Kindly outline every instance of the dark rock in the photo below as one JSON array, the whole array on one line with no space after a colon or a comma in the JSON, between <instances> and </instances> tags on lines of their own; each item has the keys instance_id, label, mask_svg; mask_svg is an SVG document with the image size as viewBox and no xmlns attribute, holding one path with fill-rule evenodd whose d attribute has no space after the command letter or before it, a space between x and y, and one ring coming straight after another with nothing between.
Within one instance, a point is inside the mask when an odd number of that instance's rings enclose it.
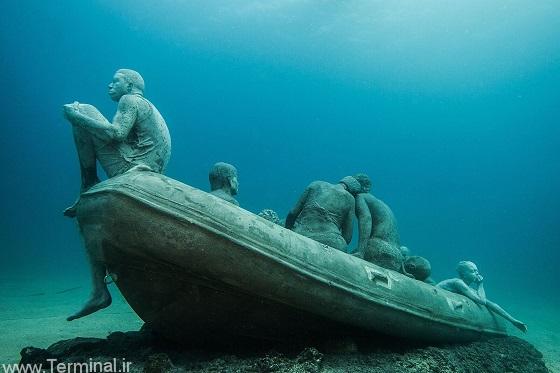
<instances>
[{"instance_id":1,"label":"dark rock","mask_svg":"<svg viewBox=\"0 0 560 373\"><path fill-rule=\"evenodd\" d=\"M50 346L47 350L50 354L56 357L62 356L79 355L98 352L103 345L107 343L106 340L98 338L86 338L78 337L73 339L65 340L57 342Z\"/></svg>"},{"instance_id":2,"label":"dark rock","mask_svg":"<svg viewBox=\"0 0 560 373\"><path fill-rule=\"evenodd\" d=\"M512 337L496 338L464 344L429 346L414 345L382 339L352 339L353 349L329 349L326 342L309 342L278 344L265 352L260 344L253 347L231 343L227 351L205 346L203 350L183 346L171 345L155 338L147 329L139 332L113 333L106 339L78 338L56 343L46 350L29 347L22 350L21 363L46 363L46 359L55 357L60 362L85 362L90 358L94 361L105 361L115 358L132 362L132 372L158 373L163 372L345 372L397 373L404 372L421 373L425 372L482 373L486 372L535 373L547 373L541 354L531 345L522 339Z\"/></svg>"},{"instance_id":3,"label":"dark rock","mask_svg":"<svg viewBox=\"0 0 560 373\"><path fill-rule=\"evenodd\" d=\"M172 371L174 367L168 355L164 353L159 353L150 355L144 365L143 373L163 373Z\"/></svg>"},{"instance_id":4,"label":"dark rock","mask_svg":"<svg viewBox=\"0 0 560 373\"><path fill-rule=\"evenodd\" d=\"M33 347L24 347L20 353L21 357L20 364L28 364L33 365L42 363L48 359L52 359L53 357L47 350Z\"/></svg>"}]
</instances>

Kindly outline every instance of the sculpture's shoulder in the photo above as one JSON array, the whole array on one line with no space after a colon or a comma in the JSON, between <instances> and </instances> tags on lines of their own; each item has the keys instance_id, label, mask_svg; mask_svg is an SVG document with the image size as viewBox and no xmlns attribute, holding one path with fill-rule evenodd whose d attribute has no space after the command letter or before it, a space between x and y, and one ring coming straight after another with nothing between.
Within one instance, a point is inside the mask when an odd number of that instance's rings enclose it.
<instances>
[{"instance_id":1,"label":"sculpture's shoulder","mask_svg":"<svg viewBox=\"0 0 560 373\"><path fill-rule=\"evenodd\" d=\"M315 189L323 187L330 185L330 184L324 181L321 181L317 180L310 183L307 188L310 189Z\"/></svg>"},{"instance_id":2,"label":"sculpture's shoulder","mask_svg":"<svg viewBox=\"0 0 560 373\"><path fill-rule=\"evenodd\" d=\"M305 191L308 196L313 195L320 194L331 184L321 181L313 181L307 186Z\"/></svg>"},{"instance_id":3,"label":"sculpture's shoulder","mask_svg":"<svg viewBox=\"0 0 560 373\"><path fill-rule=\"evenodd\" d=\"M134 104L140 101L141 100L141 96L134 94L124 94L119 100L119 105L122 104Z\"/></svg>"},{"instance_id":4,"label":"sculpture's shoulder","mask_svg":"<svg viewBox=\"0 0 560 373\"><path fill-rule=\"evenodd\" d=\"M371 194L369 194L365 197L367 198L367 202L370 207L375 214L386 217L388 219L394 219L394 215L392 210L391 209L385 202Z\"/></svg>"},{"instance_id":5,"label":"sculpture's shoulder","mask_svg":"<svg viewBox=\"0 0 560 373\"><path fill-rule=\"evenodd\" d=\"M119 110L133 110L148 109L153 105L141 95L137 94L124 94L119 100L118 106Z\"/></svg>"}]
</instances>

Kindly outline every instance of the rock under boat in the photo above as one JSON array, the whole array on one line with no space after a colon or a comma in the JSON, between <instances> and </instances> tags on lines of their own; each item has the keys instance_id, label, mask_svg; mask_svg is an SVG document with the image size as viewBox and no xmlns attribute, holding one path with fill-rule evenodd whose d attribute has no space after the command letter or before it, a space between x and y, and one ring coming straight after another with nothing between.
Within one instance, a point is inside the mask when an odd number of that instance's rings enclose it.
<instances>
[{"instance_id":1,"label":"rock under boat","mask_svg":"<svg viewBox=\"0 0 560 373\"><path fill-rule=\"evenodd\" d=\"M384 334L396 337L435 342L457 342L474 340L484 336L506 335L503 322L485 308L463 297L385 269L302 236L209 194L162 175L150 172L132 171L98 184L82 195L78 208L78 222L86 240L100 240L109 272L118 275L117 286L136 313L162 335L177 341L187 341L198 336L238 336L268 339L278 339L300 335L351 334Z\"/></svg>"}]
</instances>

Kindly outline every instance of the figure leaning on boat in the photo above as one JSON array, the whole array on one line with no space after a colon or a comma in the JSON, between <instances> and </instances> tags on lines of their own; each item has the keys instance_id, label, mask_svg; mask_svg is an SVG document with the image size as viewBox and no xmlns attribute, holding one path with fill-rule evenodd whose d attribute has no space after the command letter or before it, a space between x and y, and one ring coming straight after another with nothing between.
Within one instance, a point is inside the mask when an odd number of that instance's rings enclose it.
<instances>
[{"instance_id":1,"label":"figure leaning on boat","mask_svg":"<svg viewBox=\"0 0 560 373\"><path fill-rule=\"evenodd\" d=\"M286 218L285 227L298 233L339 250L346 252L346 249L352 238L352 223L355 201L353 195L360 191L360 185L354 177L346 176L337 185L322 181L312 182L306 189Z\"/></svg>"},{"instance_id":2,"label":"figure leaning on boat","mask_svg":"<svg viewBox=\"0 0 560 373\"><path fill-rule=\"evenodd\" d=\"M523 332L527 332L527 328L526 324L514 318L498 305L488 300L485 293L483 285L483 277L479 274L477 266L473 262L467 261L461 261L456 268L460 278L456 278L445 280L437 284L437 286L446 290L466 296L478 304L487 306L489 310L503 317L510 322L517 328Z\"/></svg>"},{"instance_id":3,"label":"figure leaning on boat","mask_svg":"<svg viewBox=\"0 0 560 373\"><path fill-rule=\"evenodd\" d=\"M170 157L171 145L169 131L163 118L155 106L143 96L144 88L144 80L138 72L127 69L120 69L114 75L108 91L112 100L118 102L117 111L111 123L93 105L76 103L64 105L64 115L71 124L79 160L81 175L81 193L86 191L98 182L96 163L98 161L108 177L114 177L132 169L163 173ZM111 297L104 280L106 270L99 244L85 240L85 244L91 266L93 281L93 289L90 298L81 310L68 318L68 321L85 316L110 305ZM79 199L64 211L64 215L71 217L76 216Z\"/></svg>"}]
</instances>

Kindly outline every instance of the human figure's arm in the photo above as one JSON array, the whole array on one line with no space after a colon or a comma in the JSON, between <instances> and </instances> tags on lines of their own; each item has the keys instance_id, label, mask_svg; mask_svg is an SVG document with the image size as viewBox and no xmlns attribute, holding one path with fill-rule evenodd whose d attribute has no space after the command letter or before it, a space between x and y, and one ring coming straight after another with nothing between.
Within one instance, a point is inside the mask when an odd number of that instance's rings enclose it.
<instances>
[{"instance_id":1,"label":"human figure's arm","mask_svg":"<svg viewBox=\"0 0 560 373\"><path fill-rule=\"evenodd\" d=\"M72 124L79 126L85 129L104 140L115 141L123 141L128 135L137 118L138 107L135 98L131 95L125 95L120 99L116 113L112 123L105 119L94 119L80 112L77 105L71 104L64 106L65 116L69 119Z\"/></svg>"},{"instance_id":2,"label":"human figure's arm","mask_svg":"<svg viewBox=\"0 0 560 373\"><path fill-rule=\"evenodd\" d=\"M342 227L342 235L348 245L350 243L352 239L353 231L352 219L354 215L355 211L355 206L354 208L355 203L353 197L351 197L352 203L351 202L351 207L348 212L344 220Z\"/></svg>"},{"instance_id":3,"label":"human figure's arm","mask_svg":"<svg viewBox=\"0 0 560 373\"><path fill-rule=\"evenodd\" d=\"M312 182L305 190L298 200L295 206L291 209L286 218L285 224L285 228L292 229L297 218L300 213L305 205L311 189L314 186Z\"/></svg>"},{"instance_id":4,"label":"human figure's arm","mask_svg":"<svg viewBox=\"0 0 560 373\"><path fill-rule=\"evenodd\" d=\"M477 288L476 290L478 294L481 299L486 299L486 295L482 281L477 284Z\"/></svg>"},{"instance_id":5,"label":"human figure's arm","mask_svg":"<svg viewBox=\"0 0 560 373\"><path fill-rule=\"evenodd\" d=\"M358 243L358 251L363 253L366 247L367 242L371 235L372 225L372 217L364 195L358 194L356 197L355 210L358 221L359 240Z\"/></svg>"},{"instance_id":6,"label":"human figure's arm","mask_svg":"<svg viewBox=\"0 0 560 373\"><path fill-rule=\"evenodd\" d=\"M527 332L527 325L524 323L514 318L508 313L498 305L488 300L486 300L486 306L492 311L500 315L509 321L517 328L523 332Z\"/></svg>"},{"instance_id":7,"label":"human figure's arm","mask_svg":"<svg viewBox=\"0 0 560 373\"><path fill-rule=\"evenodd\" d=\"M522 322L514 318L508 313L498 305L492 302L485 298L485 294L483 287L482 292L484 297L481 297L478 292L468 286L461 280L460 280L455 283L457 289L459 293L466 296L475 302L479 304L487 306L489 310L501 316L512 323L514 326L523 332L527 332L527 326ZM479 285L481 288L482 284Z\"/></svg>"}]
</instances>

